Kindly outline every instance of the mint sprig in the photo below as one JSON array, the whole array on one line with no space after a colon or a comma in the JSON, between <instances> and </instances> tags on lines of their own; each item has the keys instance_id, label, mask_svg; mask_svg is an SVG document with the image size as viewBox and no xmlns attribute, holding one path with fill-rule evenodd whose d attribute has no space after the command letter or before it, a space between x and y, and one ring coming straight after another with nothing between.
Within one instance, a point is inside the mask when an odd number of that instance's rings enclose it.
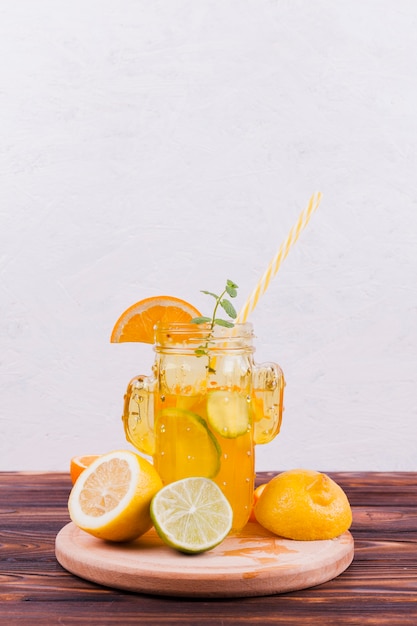
<instances>
[{"instance_id":1,"label":"mint sprig","mask_svg":"<svg viewBox=\"0 0 417 626\"><path fill-rule=\"evenodd\" d=\"M217 313L220 306L228 317L233 320L237 318L237 313L233 305L228 298L225 298L226 293L231 298L235 298L237 294L238 285L231 280L227 280L225 288L220 295L218 295L210 291L202 290L201 292L214 298L215 302L213 313L211 317L201 316L191 319L190 322L196 324L209 324L210 334L205 344L198 347L195 351L196 356L208 356L208 346L210 341L211 333L216 325L229 328L235 327L232 321L218 317L217 318ZM216 371L210 366L210 359L209 362L208 369L211 373Z\"/></svg>"},{"instance_id":2,"label":"mint sprig","mask_svg":"<svg viewBox=\"0 0 417 626\"><path fill-rule=\"evenodd\" d=\"M236 311L232 303L228 299L224 297L227 293L231 298L235 298L237 294L238 285L231 280L227 280L225 288L220 295L218 295L210 291L202 290L201 293L212 296L216 300L212 316L211 317L201 316L191 319L191 323L200 324L209 323L211 331L215 325L231 328L234 326L234 323L228 320L216 317L219 306L222 308L231 319L236 319L237 315Z\"/></svg>"}]
</instances>

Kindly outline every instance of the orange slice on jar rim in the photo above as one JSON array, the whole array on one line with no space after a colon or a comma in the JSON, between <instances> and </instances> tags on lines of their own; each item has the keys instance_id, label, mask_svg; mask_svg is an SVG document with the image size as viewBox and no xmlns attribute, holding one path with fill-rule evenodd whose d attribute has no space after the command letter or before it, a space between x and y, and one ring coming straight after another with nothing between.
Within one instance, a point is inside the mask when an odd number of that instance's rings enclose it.
<instances>
[{"instance_id":1,"label":"orange slice on jar rim","mask_svg":"<svg viewBox=\"0 0 417 626\"><path fill-rule=\"evenodd\" d=\"M123 312L115 324L111 334L110 342L114 343L129 342L154 343L154 328L157 323L168 325L178 323L188 323L192 319L201 315L199 311L192 305L181 299L169 296L156 296L141 300L131 306Z\"/></svg>"}]
</instances>

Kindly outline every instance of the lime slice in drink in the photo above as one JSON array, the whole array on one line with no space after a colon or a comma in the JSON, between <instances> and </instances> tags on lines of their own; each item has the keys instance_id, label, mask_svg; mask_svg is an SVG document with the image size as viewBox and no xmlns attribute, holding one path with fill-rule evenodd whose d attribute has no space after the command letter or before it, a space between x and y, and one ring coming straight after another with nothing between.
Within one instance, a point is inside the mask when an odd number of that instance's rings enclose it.
<instances>
[{"instance_id":1,"label":"lime slice in drink","mask_svg":"<svg viewBox=\"0 0 417 626\"><path fill-rule=\"evenodd\" d=\"M202 477L191 477L177 481L165 486L153 497L150 509L151 517L158 535L169 546L186 553L200 553L211 549L223 541L230 531L232 526L233 514L230 504L220 489L212 480Z\"/></svg>"},{"instance_id":2,"label":"lime slice in drink","mask_svg":"<svg viewBox=\"0 0 417 626\"><path fill-rule=\"evenodd\" d=\"M207 397L207 414L209 424L213 430L222 436L228 438L235 438L246 433L250 426L250 406L246 397L236 392L219 390L210 392Z\"/></svg>"},{"instance_id":3,"label":"lime slice in drink","mask_svg":"<svg viewBox=\"0 0 417 626\"><path fill-rule=\"evenodd\" d=\"M178 408L166 408L159 413L156 423L156 450L154 454L154 460L156 468L163 481L168 482L194 476L200 476L208 478L212 478L219 472L220 466L221 449L214 435L210 431L205 421L198 414Z\"/></svg>"}]
</instances>

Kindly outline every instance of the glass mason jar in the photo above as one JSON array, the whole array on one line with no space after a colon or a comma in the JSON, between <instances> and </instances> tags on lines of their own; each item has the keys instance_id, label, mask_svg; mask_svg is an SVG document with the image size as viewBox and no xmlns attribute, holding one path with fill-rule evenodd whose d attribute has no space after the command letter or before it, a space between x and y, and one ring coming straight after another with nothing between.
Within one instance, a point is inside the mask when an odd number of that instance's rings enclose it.
<instances>
[{"instance_id":1,"label":"glass mason jar","mask_svg":"<svg viewBox=\"0 0 417 626\"><path fill-rule=\"evenodd\" d=\"M278 434L282 420L284 380L283 372L276 363L254 364L252 324L237 324L232 328L191 324L178 324L155 327L155 348L156 356L151 376L137 376L130 381L125 397L123 420L126 437L140 452L153 457L154 465L165 484L190 476L203 476L213 479L223 491L232 506L234 514L233 529L239 531L247 522L252 508L255 473L254 445L268 443Z\"/></svg>"}]
</instances>

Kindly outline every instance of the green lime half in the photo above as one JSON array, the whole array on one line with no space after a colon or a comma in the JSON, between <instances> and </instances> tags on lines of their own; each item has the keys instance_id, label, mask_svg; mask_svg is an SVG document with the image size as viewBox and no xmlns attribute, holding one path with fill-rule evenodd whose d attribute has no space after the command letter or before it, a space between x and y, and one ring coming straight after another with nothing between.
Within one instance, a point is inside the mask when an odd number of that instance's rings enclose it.
<instances>
[{"instance_id":1,"label":"green lime half","mask_svg":"<svg viewBox=\"0 0 417 626\"><path fill-rule=\"evenodd\" d=\"M207 397L207 415L209 424L214 431L227 438L235 438L244 434L250 429L250 406L246 397L237 392L220 390L210 392Z\"/></svg>"},{"instance_id":2,"label":"green lime half","mask_svg":"<svg viewBox=\"0 0 417 626\"><path fill-rule=\"evenodd\" d=\"M199 476L210 478L216 476L220 468L221 449L214 435L210 431L205 421L197 414L186 410L175 408L168 408L161 411L158 416L155 427L156 443L156 449L154 455L154 464L164 483L188 477Z\"/></svg>"},{"instance_id":3,"label":"green lime half","mask_svg":"<svg viewBox=\"0 0 417 626\"><path fill-rule=\"evenodd\" d=\"M201 477L191 477L174 482L161 489L152 499L150 510L151 517L158 535L168 545L182 552L189 553L200 553L211 549L223 541L230 531L232 526L233 514L230 504L220 489L212 480Z\"/></svg>"}]
</instances>

